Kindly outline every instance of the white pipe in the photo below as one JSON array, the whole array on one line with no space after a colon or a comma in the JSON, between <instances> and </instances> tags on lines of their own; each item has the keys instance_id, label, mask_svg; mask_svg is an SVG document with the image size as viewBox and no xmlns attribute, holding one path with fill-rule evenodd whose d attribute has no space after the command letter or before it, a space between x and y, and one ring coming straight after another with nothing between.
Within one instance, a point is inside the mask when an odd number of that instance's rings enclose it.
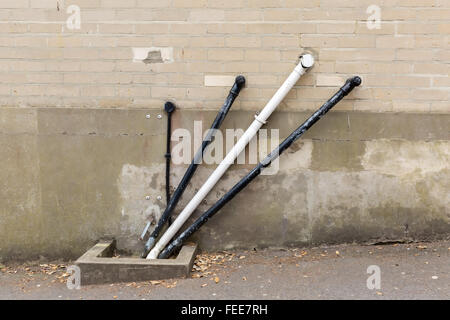
<instances>
[{"instance_id":1,"label":"white pipe","mask_svg":"<svg viewBox=\"0 0 450 320\"><path fill-rule=\"evenodd\" d=\"M282 101L303 74L314 64L314 57L308 53L300 57L300 61L291 74L263 109L260 114L256 115L254 121L234 146L196 194L187 205L172 224L162 236L147 256L146 259L156 259L160 252L175 235L182 226L223 175L246 146L269 117Z\"/></svg>"}]
</instances>

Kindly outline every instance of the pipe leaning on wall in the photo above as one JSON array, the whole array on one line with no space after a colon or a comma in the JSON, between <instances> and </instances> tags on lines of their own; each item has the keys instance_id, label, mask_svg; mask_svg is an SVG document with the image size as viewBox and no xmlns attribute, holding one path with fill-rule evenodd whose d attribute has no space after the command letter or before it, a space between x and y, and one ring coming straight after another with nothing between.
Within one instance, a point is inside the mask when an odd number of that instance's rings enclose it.
<instances>
[{"instance_id":1,"label":"pipe leaning on wall","mask_svg":"<svg viewBox=\"0 0 450 320\"><path fill-rule=\"evenodd\" d=\"M166 203L169 203L170 199L170 175L171 153L171 136L172 118L172 114L175 110L176 108L175 106L172 102L168 101L170 102L166 102L164 108L167 114L167 125L166 148L166 152L164 156L165 156L166 162L166 183L165 187L166 195ZM171 220L169 217L169 222L168 220L169 225L171 224Z\"/></svg>"},{"instance_id":2,"label":"pipe leaning on wall","mask_svg":"<svg viewBox=\"0 0 450 320\"><path fill-rule=\"evenodd\" d=\"M201 146L195 155L190 165L186 171L181 181L168 202L165 210L146 243L142 255L143 259L147 256L155 241L159 234L170 217L177 204L200 163L206 148L212 140L215 134L217 129L219 129L232 105L245 84L245 77L241 75L236 77L235 82L230 91L222 107L216 117ZM150 222L148 222L140 238L140 239L144 241L150 226Z\"/></svg>"},{"instance_id":3,"label":"pipe leaning on wall","mask_svg":"<svg viewBox=\"0 0 450 320\"><path fill-rule=\"evenodd\" d=\"M313 56L309 54L305 54L300 57L300 61L293 71L271 99L259 114L255 115L255 120L237 142L219 165L196 194L187 205L172 224L162 236L147 256L147 259L156 259L161 251L175 235L192 213L211 190L239 155L269 117L305 72L313 66L314 62Z\"/></svg>"},{"instance_id":4,"label":"pipe leaning on wall","mask_svg":"<svg viewBox=\"0 0 450 320\"><path fill-rule=\"evenodd\" d=\"M298 139L324 115L357 86L361 84L361 78L357 76L347 80L345 84L330 99L299 127L293 132L274 150L242 179L235 185L220 199L209 209L203 214L190 226L174 240L159 254L158 258L163 259L167 258L182 245L184 241L194 233L213 216L227 203L232 199L252 181L273 161L293 143Z\"/></svg>"}]
</instances>

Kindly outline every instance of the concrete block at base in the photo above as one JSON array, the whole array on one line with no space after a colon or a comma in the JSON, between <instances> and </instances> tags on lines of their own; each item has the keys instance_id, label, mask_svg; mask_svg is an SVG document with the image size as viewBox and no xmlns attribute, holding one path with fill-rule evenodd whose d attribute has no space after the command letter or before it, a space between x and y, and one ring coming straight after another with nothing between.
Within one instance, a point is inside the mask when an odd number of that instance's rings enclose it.
<instances>
[{"instance_id":1,"label":"concrete block at base","mask_svg":"<svg viewBox=\"0 0 450 320\"><path fill-rule=\"evenodd\" d=\"M130 282L167 279L189 277L196 254L198 248L197 244L190 244L184 245L175 259L154 259L150 260L139 258L129 257L119 258L113 256L116 246L116 240L101 241L94 246L74 263L81 268L81 285L102 284L124 282Z\"/></svg>"}]
</instances>

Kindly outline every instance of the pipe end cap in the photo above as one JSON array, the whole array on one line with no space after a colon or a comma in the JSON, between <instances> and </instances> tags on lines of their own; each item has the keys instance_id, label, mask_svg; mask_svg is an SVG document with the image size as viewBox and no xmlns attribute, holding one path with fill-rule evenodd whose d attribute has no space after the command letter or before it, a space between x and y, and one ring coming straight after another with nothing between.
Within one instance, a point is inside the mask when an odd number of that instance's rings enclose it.
<instances>
[{"instance_id":1,"label":"pipe end cap","mask_svg":"<svg viewBox=\"0 0 450 320\"><path fill-rule=\"evenodd\" d=\"M235 82L239 87L243 87L245 85L246 81L245 77L243 75L239 75L235 78Z\"/></svg>"},{"instance_id":2,"label":"pipe end cap","mask_svg":"<svg viewBox=\"0 0 450 320\"><path fill-rule=\"evenodd\" d=\"M313 66L315 61L313 55L309 54L305 54L300 57L300 59L301 63L304 68L309 68Z\"/></svg>"},{"instance_id":3,"label":"pipe end cap","mask_svg":"<svg viewBox=\"0 0 450 320\"><path fill-rule=\"evenodd\" d=\"M362 80L359 76L355 76L354 78L353 76L352 82L353 82L355 86L359 86L362 82Z\"/></svg>"},{"instance_id":4,"label":"pipe end cap","mask_svg":"<svg viewBox=\"0 0 450 320\"><path fill-rule=\"evenodd\" d=\"M164 108L167 113L172 113L176 108L174 104L172 102L168 101L167 103L166 101Z\"/></svg>"}]
</instances>

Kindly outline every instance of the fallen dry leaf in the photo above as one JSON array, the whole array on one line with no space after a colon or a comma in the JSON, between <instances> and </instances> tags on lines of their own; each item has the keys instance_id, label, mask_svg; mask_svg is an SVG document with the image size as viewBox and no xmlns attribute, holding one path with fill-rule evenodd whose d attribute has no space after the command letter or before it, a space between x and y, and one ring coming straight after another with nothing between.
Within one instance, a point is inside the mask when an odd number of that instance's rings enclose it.
<instances>
[{"instance_id":1,"label":"fallen dry leaf","mask_svg":"<svg viewBox=\"0 0 450 320\"><path fill-rule=\"evenodd\" d=\"M214 279L215 283L219 283L220 281L219 277L215 277Z\"/></svg>"}]
</instances>

